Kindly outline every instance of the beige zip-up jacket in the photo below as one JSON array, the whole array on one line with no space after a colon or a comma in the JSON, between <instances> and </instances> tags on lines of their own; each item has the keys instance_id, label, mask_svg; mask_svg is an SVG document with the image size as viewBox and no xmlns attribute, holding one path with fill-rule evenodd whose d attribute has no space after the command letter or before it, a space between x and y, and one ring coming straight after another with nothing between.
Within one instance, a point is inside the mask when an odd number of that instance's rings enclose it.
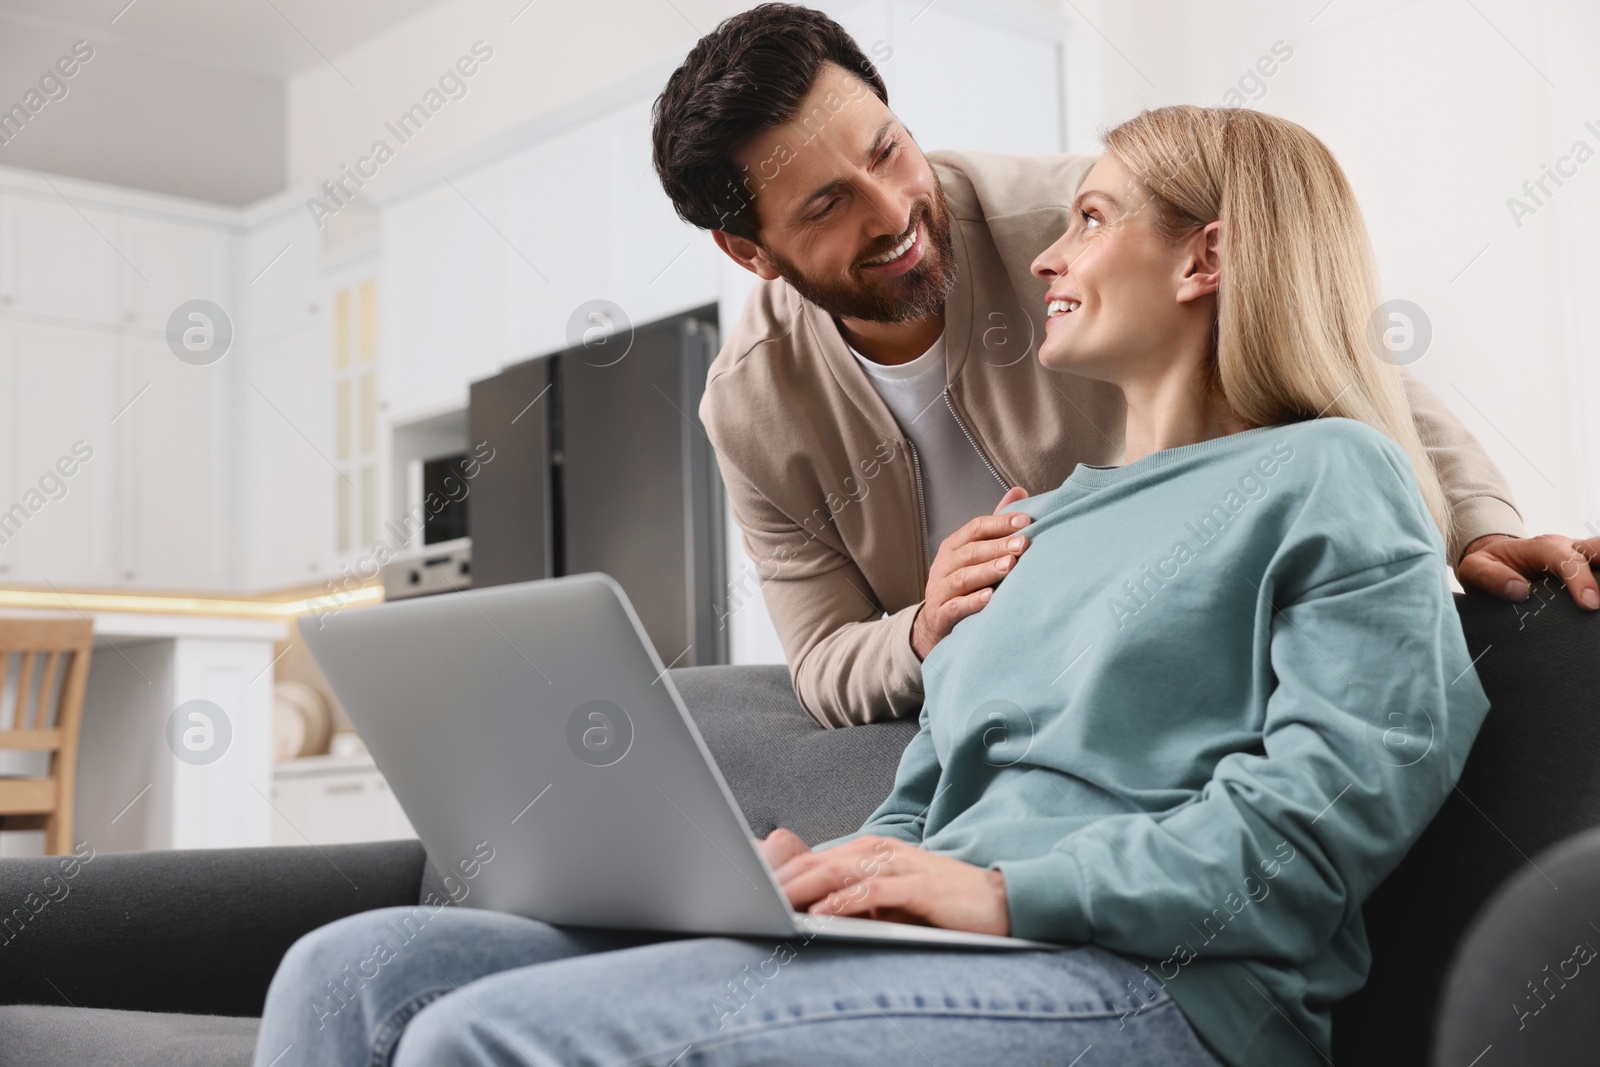
<instances>
[{"instance_id":1,"label":"beige zip-up jacket","mask_svg":"<svg viewBox=\"0 0 1600 1067\"><path fill-rule=\"evenodd\" d=\"M827 315L783 281L758 284L711 367L699 413L717 452L732 511L760 577L762 593L783 645L797 695L819 724L834 727L915 715L923 702L922 666L909 641L929 572L919 458ZM1078 463L1116 464L1122 450L1125 412L1120 391L1104 383L1044 368L1034 354L1044 328L1044 284L1028 272L1034 258L1067 229L1070 204L1095 157L930 153L950 204L958 281L945 307L948 384L945 401L995 475L995 502L1013 484L1034 495L1059 486ZM1452 507L1457 529L1451 560L1473 539L1489 533L1523 534L1508 485L1478 443L1428 387L1404 374L1410 405Z\"/></svg>"}]
</instances>

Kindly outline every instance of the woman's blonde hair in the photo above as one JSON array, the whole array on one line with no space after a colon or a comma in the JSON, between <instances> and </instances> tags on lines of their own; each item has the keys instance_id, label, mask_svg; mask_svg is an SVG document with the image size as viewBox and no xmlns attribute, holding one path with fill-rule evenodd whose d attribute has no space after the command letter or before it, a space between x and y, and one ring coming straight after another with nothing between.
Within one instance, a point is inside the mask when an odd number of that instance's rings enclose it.
<instances>
[{"instance_id":1,"label":"woman's blonde hair","mask_svg":"<svg viewBox=\"0 0 1600 1067\"><path fill-rule=\"evenodd\" d=\"M1107 148L1144 188L1153 206L1156 231L1172 241L1220 220L1221 275L1214 352L1214 382L1236 414L1253 425L1272 425L1338 415L1365 423L1397 442L1410 458L1424 500L1448 547L1452 530L1448 504L1414 423L1398 369L1375 352L1371 321L1378 303L1376 272L1364 222L1350 186L1332 154L1322 142L1294 122L1242 108L1208 108L1185 105L1146 111L1109 131L1105 138Z\"/></svg>"}]
</instances>

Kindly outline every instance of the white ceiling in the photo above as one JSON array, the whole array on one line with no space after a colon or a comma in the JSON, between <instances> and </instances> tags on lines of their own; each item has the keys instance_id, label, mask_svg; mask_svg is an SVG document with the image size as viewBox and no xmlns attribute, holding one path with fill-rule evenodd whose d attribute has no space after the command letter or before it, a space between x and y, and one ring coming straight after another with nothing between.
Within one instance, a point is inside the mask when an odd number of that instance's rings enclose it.
<instances>
[{"instance_id":1,"label":"white ceiling","mask_svg":"<svg viewBox=\"0 0 1600 1067\"><path fill-rule=\"evenodd\" d=\"M434 0L273 0L125 0L0 0L0 21L70 34L97 44L118 45L173 60L239 73L282 81L440 2Z\"/></svg>"}]
</instances>

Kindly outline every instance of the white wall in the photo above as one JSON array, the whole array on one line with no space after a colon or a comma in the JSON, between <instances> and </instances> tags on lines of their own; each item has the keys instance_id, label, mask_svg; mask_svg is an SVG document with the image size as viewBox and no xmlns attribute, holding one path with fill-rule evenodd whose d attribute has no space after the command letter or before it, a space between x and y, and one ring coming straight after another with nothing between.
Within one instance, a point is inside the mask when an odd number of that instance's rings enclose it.
<instances>
[{"instance_id":1,"label":"white wall","mask_svg":"<svg viewBox=\"0 0 1600 1067\"><path fill-rule=\"evenodd\" d=\"M1600 533L1600 491L1597 353L1600 319L1591 296L1600 289L1600 158L1589 162L1533 216L1515 223L1505 201L1582 139L1600 156L1600 11L1576 1L1432 0L1401 4L1376 0L1239 0L1226 8L1164 0L1080 0L1068 92L1072 147L1094 151L1100 130L1149 106L1183 102L1216 104L1278 40L1294 51L1269 79L1253 106L1299 121L1329 144L1350 176L1367 216L1383 277L1383 296L1412 300L1425 310L1435 330L1431 349L1412 367L1476 434L1510 481L1531 532Z\"/></svg>"}]
</instances>

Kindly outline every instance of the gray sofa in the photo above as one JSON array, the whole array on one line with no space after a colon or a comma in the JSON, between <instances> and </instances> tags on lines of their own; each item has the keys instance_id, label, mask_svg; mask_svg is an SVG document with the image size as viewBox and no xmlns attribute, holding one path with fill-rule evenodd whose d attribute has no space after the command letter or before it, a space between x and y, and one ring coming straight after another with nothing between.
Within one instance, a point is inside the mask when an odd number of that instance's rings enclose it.
<instances>
[{"instance_id":1,"label":"gray sofa","mask_svg":"<svg viewBox=\"0 0 1600 1067\"><path fill-rule=\"evenodd\" d=\"M296 937L341 916L376 907L414 903L440 884L417 841L339 846L99 855L42 908L37 903L58 866L54 859L9 859L0 868L0 1067L64 1064L116 1067L216 1067L248 1063L258 1014L278 960ZM1454 949L1474 915L1497 888L1542 850L1600 821L1600 618L1579 611L1558 587L1546 583L1527 606L1476 598L1457 598L1470 648L1494 705L1457 790L1413 851L1364 908L1374 959L1368 987L1335 1009L1335 1063L1426 1064L1438 999ZM796 703L785 671L777 666L675 669L672 675L756 834L784 824L812 843L855 829L891 787L899 753L915 731L910 721L830 731L817 728Z\"/></svg>"}]
</instances>

